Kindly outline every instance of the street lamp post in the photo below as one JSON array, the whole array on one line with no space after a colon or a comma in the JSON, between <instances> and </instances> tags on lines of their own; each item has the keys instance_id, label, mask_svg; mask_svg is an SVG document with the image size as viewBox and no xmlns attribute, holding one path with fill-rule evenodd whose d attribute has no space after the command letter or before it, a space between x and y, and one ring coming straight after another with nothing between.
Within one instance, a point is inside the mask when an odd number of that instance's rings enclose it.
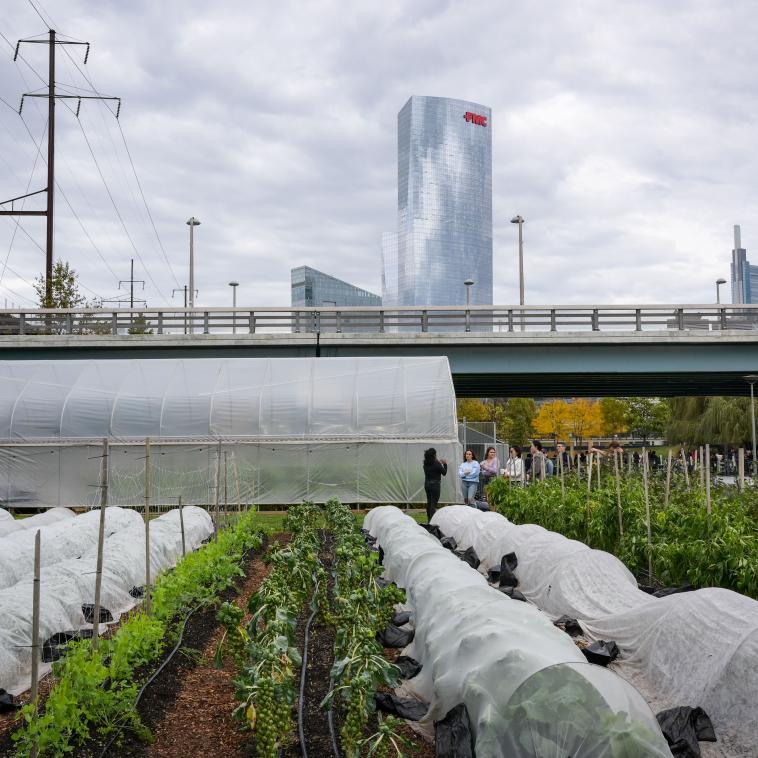
<instances>
[{"instance_id":1,"label":"street lamp post","mask_svg":"<svg viewBox=\"0 0 758 758\"><path fill-rule=\"evenodd\" d=\"M743 376L743 378L750 386L751 410L752 451L751 470L753 477L755 477L756 471L756 422L755 415L754 392L754 385L757 380L758 382L758 375L754 374Z\"/></svg>"},{"instance_id":2,"label":"street lamp post","mask_svg":"<svg viewBox=\"0 0 758 758\"><path fill-rule=\"evenodd\" d=\"M523 250L523 228L524 220L522 216L517 215L511 219L511 223L518 225L518 239L519 261L519 304L523 307L525 302L524 285ZM523 309L521 315L521 332L525 329Z\"/></svg>"},{"instance_id":3,"label":"street lamp post","mask_svg":"<svg viewBox=\"0 0 758 758\"><path fill-rule=\"evenodd\" d=\"M716 283L717 303L717 305L720 305L720 286L724 284L726 284L726 280L723 278L718 278L715 283Z\"/></svg>"},{"instance_id":4,"label":"street lamp post","mask_svg":"<svg viewBox=\"0 0 758 758\"><path fill-rule=\"evenodd\" d=\"M470 331L470 316L471 294L471 287L474 285L475 281L469 278L463 281L466 288L466 305L467 309L466 316L466 322L465 331Z\"/></svg>"},{"instance_id":5,"label":"street lamp post","mask_svg":"<svg viewBox=\"0 0 758 758\"><path fill-rule=\"evenodd\" d=\"M194 227L200 225L200 221L194 217L192 217L186 222L190 229L189 265L189 305L190 309L194 309L194 298L195 294L194 279ZM194 314L191 321L194 322ZM191 332L194 333L194 326Z\"/></svg>"},{"instance_id":6,"label":"street lamp post","mask_svg":"<svg viewBox=\"0 0 758 758\"><path fill-rule=\"evenodd\" d=\"M237 302L236 293L236 289L239 285L239 282L235 281L230 281L228 286L232 287L233 293L233 309L236 309ZM236 334L236 310L233 310L232 318L233 322L233 334Z\"/></svg>"}]
</instances>

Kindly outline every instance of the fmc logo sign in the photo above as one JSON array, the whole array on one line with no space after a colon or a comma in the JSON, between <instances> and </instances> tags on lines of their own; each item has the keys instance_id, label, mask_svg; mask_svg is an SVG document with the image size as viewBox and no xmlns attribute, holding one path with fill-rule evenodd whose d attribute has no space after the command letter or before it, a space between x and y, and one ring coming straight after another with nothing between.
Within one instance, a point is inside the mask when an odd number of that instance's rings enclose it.
<instances>
[{"instance_id":1,"label":"fmc logo sign","mask_svg":"<svg viewBox=\"0 0 758 758\"><path fill-rule=\"evenodd\" d=\"M484 127L488 126L487 125L487 117L482 115L477 114L472 112L466 112L464 115L465 120L470 123Z\"/></svg>"}]
</instances>

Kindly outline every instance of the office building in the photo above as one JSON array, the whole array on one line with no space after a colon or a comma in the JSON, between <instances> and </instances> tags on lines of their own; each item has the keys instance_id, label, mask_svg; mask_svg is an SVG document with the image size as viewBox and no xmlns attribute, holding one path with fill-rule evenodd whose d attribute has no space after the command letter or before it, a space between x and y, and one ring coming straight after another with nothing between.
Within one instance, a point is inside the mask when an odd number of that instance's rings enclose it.
<instances>
[{"instance_id":1,"label":"office building","mask_svg":"<svg viewBox=\"0 0 758 758\"><path fill-rule=\"evenodd\" d=\"M751 265L747 259L746 249L741 247L741 231L739 225L734 225L734 247L732 251L731 274L732 303L739 304L747 304L758 303L758 266Z\"/></svg>"},{"instance_id":2,"label":"office building","mask_svg":"<svg viewBox=\"0 0 758 758\"><path fill-rule=\"evenodd\" d=\"M315 307L378 306L382 304L382 298L375 294L357 287L339 279L307 266L301 266L291 270L291 306Z\"/></svg>"},{"instance_id":3,"label":"office building","mask_svg":"<svg viewBox=\"0 0 758 758\"><path fill-rule=\"evenodd\" d=\"M384 234L382 240L383 304L387 306L464 305L466 301L465 279L472 279L471 304L492 304L492 164L491 112L488 107L473 102L439 97L412 96L398 114L398 202L397 231Z\"/></svg>"}]
</instances>

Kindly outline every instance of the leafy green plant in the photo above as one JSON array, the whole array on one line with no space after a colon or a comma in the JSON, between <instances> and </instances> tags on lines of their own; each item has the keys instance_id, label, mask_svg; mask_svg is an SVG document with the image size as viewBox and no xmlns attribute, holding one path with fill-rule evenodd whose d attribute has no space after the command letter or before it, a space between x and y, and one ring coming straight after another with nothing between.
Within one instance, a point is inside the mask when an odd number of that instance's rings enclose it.
<instances>
[{"instance_id":1,"label":"leafy green plant","mask_svg":"<svg viewBox=\"0 0 758 758\"><path fill-rule=\"evenodd\" d=\"M40 714L30 703L21 710L22 725L13 736L19 757L29 756L36 744L39 756L59 757L72 754L95 733L102 739L129 729L143 739L149 739L149 732L141 723L134 705L139 683L132 680L136 670L159 659L184 612L200 604L209 604L241 574L240 564L245 550L260 546L261 538L255 531L254 513L241 517L233 527L220 533L218 540L187 556L172 571L160 575L156 580L153 597L153 613L149 616L139 609L122 624L112 638L102 638L95 652L88 640L72 642L67 646L65 656L53 666L54 685Z\"/></svg>"},{"instance_id":2,"label":"leafy green plant","mask_svg":"<svg viewBox=\"0 0 758 758\"><path fill-rule=\"evenodd\" d=\"M758 492L751 489L741 493L735 487L713 486L711 514L707 512L705 494L694 479L689 486L679 476L674 479L666 505L665 490L665 472L654 473L649 480L649 493L652 546L648 546L643 482L640 474L624 474L620 480L623 536L619 529L615 473L605 472L598 487L595 478L589 494L586 480L570 475L565 478L565 495L558 477L534 483L527 487L513 486L503 479L494 480L488 487L488 497L498 511L516 523L534 523L617 555L638 577L645 572L650 549L655 577L663 583L672 585L689 581L695 587L717 586L731 589L758 599L758 526L756 519Z\"/></svg>"}]
</instances>

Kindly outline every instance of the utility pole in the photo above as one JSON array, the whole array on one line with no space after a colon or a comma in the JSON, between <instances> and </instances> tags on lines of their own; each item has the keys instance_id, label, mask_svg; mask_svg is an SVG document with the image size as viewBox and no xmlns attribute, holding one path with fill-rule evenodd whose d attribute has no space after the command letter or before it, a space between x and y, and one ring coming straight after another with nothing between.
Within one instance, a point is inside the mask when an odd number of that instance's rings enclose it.
<instances>
[{"instance_id":1,"label":"utility pole","mask_svg":"<svg viewBox=\"0 0 758 758\"><path fill-rule=\"evenodd\" d=\"M129 283L130 287L130 308L134 309L134 284L137 283L142 284L142 288L144 291L145 284L145 280L134 280L134 261L132 257L130 260L130 280L119 280L119 289L121 289L121 285L124 284Z\"/></svg>"},{"instance_id":2,"label":"utility pole","mask_svg":"<svg viewBox=\"0 0 758 758\"><path fill-rule=\"evenodd\" d=\"M90 42L57 39L55 30L49 29L49 39L23 39L18 41L15 49L14 62L18 59L20 44L46 44L49 48L49 61L48 90L47 94L33 93L26 93L22 95L19 111L20 116L26 96L48 98L48 112L47 179L47 188L1 202L0 206L11 204L11 210L0 210L0 216L46 216L46 255L45 278L45 299L44 306L49 308L53 306L52 287L54 230L54 168L55 144L55 99L74 99L78 101L75 115L78 117L82 99L114 100L118 102L116 118L119 116L121 100L117 97L94 95L67 95L57 94L55 90L55 45L82 45L86 48L83 64L87 63L90 47ZM34 211L16 210L13 206L13 202L46 192L47 200L47 208L43 211Z\"/></svg>"}]
</instances>

